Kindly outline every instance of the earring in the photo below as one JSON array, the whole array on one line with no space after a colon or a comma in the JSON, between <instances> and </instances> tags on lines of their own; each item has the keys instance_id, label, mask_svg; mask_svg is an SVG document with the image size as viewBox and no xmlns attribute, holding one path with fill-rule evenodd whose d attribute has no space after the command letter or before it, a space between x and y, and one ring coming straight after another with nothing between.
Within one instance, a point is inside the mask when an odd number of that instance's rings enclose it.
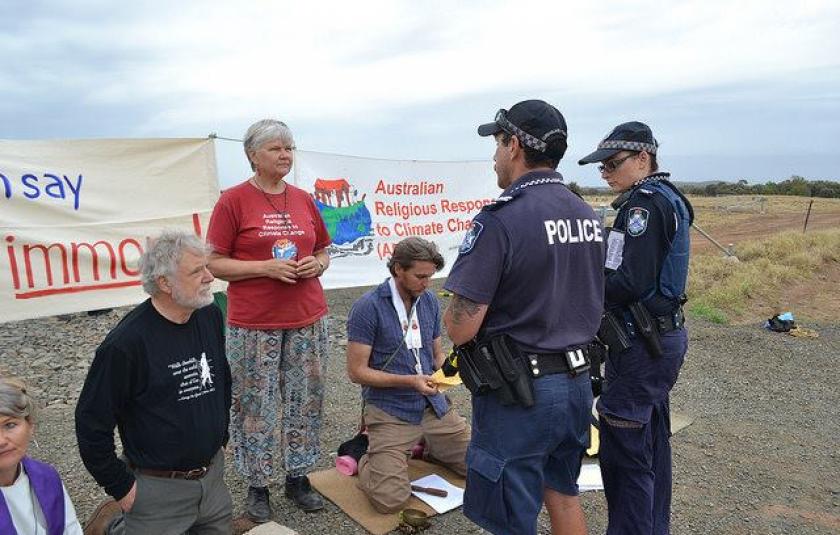
<instances>
[{"instance_id":1,"label":"earring","mask_svg":"<svg viewBox=\"0 0 840 535\"><path fill-rule=\"evenodd\" d=\"M40 447L36 438L33 437L32 441L36 449L39 449Z\"/></svg>"}]
</instances>

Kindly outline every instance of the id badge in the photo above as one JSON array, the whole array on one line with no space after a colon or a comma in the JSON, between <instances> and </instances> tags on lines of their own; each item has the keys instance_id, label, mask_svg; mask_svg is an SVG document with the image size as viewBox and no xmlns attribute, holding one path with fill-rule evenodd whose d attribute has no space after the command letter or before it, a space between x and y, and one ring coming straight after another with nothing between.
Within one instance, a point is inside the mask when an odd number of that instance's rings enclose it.
<instances>
[{"instance_id":1,"label":"id badge","mask_svg":"<svg viewBox=\"0 0 840 535\"><path fill-rule=\"evenodd\" d=\"M611 230L608 235L607 242L607 251L606 255L605 266L607 269L616 270L621 266L623 259L624 233L615 230Z\"/></svg>"}]
</instances>

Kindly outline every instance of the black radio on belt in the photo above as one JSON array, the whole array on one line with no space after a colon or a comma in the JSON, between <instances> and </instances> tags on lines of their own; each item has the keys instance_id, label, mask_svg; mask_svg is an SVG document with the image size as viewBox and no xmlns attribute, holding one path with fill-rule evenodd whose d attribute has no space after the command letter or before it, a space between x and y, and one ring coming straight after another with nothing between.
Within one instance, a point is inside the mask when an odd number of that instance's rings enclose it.
<instances>
[{"instance_id":1,"label":"black radio on belt","mask_svg":"<svg viewBox=\"0 0 840 535\"><path fill-rule=\"evenodd\" d=\"M618 311L608 310L604 313L598 333L598 338L609 347L609 353L614 355L630 348L632 345L631 336L638 336L643 340L651 356L655 358L661 357L663 353L661 335L683 328L685 319L681 305L672 313L662 316L655 316L651 314L643 303L637 301L625 306L633 323L628 322L629 334L624 325L625 318Z\"/></svg>"},{"instance_id":2,"label":"black radio on belt","mask_svg":"<svg viewBox=\"0 0 840 535\"><path fill-rule=\"evenodd\" d=\"M630 348L632 343L623 325L623 318L619 317L615 312L608 310L604 312L598 334L598 339L607 346L610 354L615 355Z\"/></svg>"}]
</instances>

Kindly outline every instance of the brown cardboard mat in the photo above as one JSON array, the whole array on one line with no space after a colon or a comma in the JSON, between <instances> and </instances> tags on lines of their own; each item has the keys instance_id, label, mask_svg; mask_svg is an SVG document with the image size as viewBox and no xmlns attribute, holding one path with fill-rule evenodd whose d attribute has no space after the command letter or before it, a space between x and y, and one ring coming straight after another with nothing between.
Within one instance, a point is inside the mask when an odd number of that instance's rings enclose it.
<instances>
[{"instance_id":1,"label":"brown cardboard mat","mask_svg":"<svg viewBox=\"0 0 840 535\"><path fill-rule=\"evenodd\" d=\"M381 514L372 507L367 498L356 485L359 478L342 475L333 468L308 474L312 486L373 535L383 535L395 529L399 523L398 514ZM433 473L442 477L452 484L461 488L465 488L465 479L444 467L418 460L410 459L409 464L409 478L413 481L419 478ZM416 497L412 496L406 508L418 509L427 513L430 517L436 514L434 510Z\"/></svg>"}]
</instances>

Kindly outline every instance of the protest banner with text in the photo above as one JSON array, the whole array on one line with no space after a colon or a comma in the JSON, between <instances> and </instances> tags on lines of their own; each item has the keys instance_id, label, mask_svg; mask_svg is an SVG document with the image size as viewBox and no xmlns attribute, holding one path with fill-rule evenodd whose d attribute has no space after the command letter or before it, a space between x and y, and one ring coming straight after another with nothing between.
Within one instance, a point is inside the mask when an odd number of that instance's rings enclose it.
<instances>
[{"instance_id":1,"label":"protest banner with text","mask_svg":"<svg viewBox=\"0 0 840 535\"><path fill-rule=\"evenodd\" d=\"M0 253L0 322L132 304L142 301L146 296L140 287L138 260L148 237L168 228L180 228L203 235L213 206L219 194L214 146L209 139L100 139L91 140L0 141L0 227L3 249Z\"/></svg>"},{"instance_id":2,"label":"protest banner with text","mask_svg":"<svg viewBox=\"0 0 840 535\"><path fill-rule=\"evenodd\" d=\"M417 236L436 242L446 261L446 266L440 275L445 275L457 256L459 246L478 211L499 195L492 161L441 162L404 160L383 160L301 151L297 152L292 182L312 194L332 237L331 266L322 279L325 288L336 288L377 284L389 276L385 265L396 243L407 236Z\"/></svg>"}]
</instances>

